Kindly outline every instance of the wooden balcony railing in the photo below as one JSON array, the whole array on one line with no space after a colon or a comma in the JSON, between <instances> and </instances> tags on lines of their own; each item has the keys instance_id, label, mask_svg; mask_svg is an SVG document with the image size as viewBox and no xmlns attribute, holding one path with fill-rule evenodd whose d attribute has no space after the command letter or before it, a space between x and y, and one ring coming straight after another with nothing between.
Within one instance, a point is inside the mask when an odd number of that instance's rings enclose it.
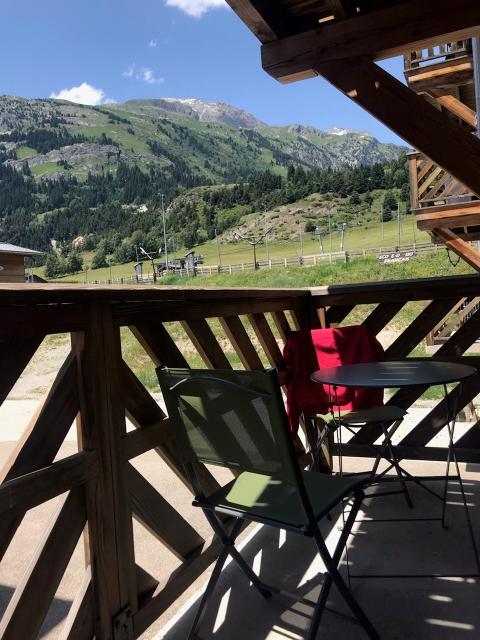
<instances>
[{"instance_id":1,"label":"wooden balcony railing","mask_svg":"<svg viewBox=\"0 0 480 640\"><path fill-rule=\"evenodd\" d=\"M419 50L411 51L404 55L404 69L406 73L413 69L417 69L420 67L435 63L444 62L467 56L471 54L471 40L468 39L455 42L441 44Z\"/></svg>"},{"instance_id":2,"label":"wooden balcony railing","mask_svg":"<svg viewBox=\"0 0 480 640\"><path fill-rule=\"evenodd\" d=\"M411 207L413 209L464 202L477 199L468 188L437 165L431 160L419 152L408 153L410 181Z\"/></svg>"},{"instance_id":3,"label":"wooden balcony railing","mask_svg":"<svg viewBox=\"0 0 480 640\"><path fill-rule=\"evenodd\" d=\"M215 540L205 540L181 513L189 505L172 502L171 492L162 496L130 462L147 451L155 451L172 470L179 485L187 484L167 417L134 372L135 365L122 350L128 331L133 333L155 365L187 366L188 354L179 346L188 342L200 361L210 368L242 367L257 370L269 365L277 368L282 382L287 381L281 347L292 329L364 322L376 335L401 319L402 329L386 350L387 359L407 357L462 300L479 294L480 276L461 277L306 289L205 289L157 287L106 288L42 285L0 286L0 346L0 403L4 400L47 334L69 333L72 346L53 383L2 471L0 545L2 559L29 510L57 496L59 506L22 579L18 582L0 624L0 640L29 640L36 637L84 528L85 574L60 634L61 640L129 640L137 637L199 577L219 551ZM439 401L398 445L400 458L445 459L446 449L426 446L445 425L444 402ZM180 566L170 575L153 578L137 566L132 529L132 516L145 525L167 555L174 553ZM480 310L476 307L457 331L431 357L466 361L480 367L480 357L464 355L480 336ZM480 432L476 424L457 442L457 455L463 461L480 462ZM480 380L476 377L450 390L450 399L460 410L480 392ZM365 442L373 443L380 434L370 427L347 444L348 455L371 456ZM79 452L60 460L57 455L70 427L76 418ZM409 408L427 389L417 388L395 393L390 402ZM213 488L218 484L207 468L203 470L205 484ZM137 429L126 432L127 417Z\"/></svg>"}]
</instances>

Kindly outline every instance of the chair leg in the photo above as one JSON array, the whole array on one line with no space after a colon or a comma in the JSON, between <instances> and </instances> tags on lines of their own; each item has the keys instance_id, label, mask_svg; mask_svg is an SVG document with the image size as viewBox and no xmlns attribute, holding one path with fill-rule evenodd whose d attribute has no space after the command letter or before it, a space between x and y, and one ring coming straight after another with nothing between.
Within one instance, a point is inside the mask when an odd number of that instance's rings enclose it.
<instances>
[{"instance_id":1,"label":"chair leg","mask_svg":"<svg viewBox=\"0 0 480 640\"><path fill-rule=\"evenodd\" d=\"M403 473L397 458L393 450L391 439L391 434L389 434L384 422L382 424L382 429L385 437L385 441L387 444L387 449L390 455L390 459L392 463L395 468L398 479L402 486L406 501L409 508L413 508L413 503L405 481Z\"/></svg>"},{"instance_id":2,"label":"chair leg","mask_svg":"<svg viewBox=\"0 0 480 640\"><path fill-rule=\"evenodd\" d=\"M338 567L344 546L345 547L359 509L364 497L363 492L355 494L355 499L339 540L332 557L329 553L316 522L312 526L319 553L326 567L327 571L314 612L306 640L315 640L316 636L326 605L331 586L335 585L354 615L372 640L379 640L380 636L353 595L339 572Z\"/></svg>"},{"instance_id":3,"label":"chair leg","mask_svg":"<svg viewBox=\"0 0 480 640\"><path fill-rule=\"evenodd\" d=\"M202 622L205 614L207 604L212 594L217 583L224 565L229 554L229 550L228 547L224 547L219 556L204 592L193 622L190 632L188 636L188 640L194 640L196 637L196 633Z\"/></svg>"},{"instance_id":4,"label":"chair leg","mask_svg":"<svg viewBox=\"0 0 480 640\"><path fill-rule=\"evenodd\" d=\"M202 622L205 614L207 604L213 592L219 578L224 565L229 555L230 555L259 592L265 598L269 598L272 593L243 558L235 547L235 541L241 529L243 521L238 517L235 522L229 535L225 530L214 513L209 510L205 509L203 511L212 528L224 546L216 563L206 587L194 619L188 639L195 640L196 633Z\"/></svg>"}]
</instances>

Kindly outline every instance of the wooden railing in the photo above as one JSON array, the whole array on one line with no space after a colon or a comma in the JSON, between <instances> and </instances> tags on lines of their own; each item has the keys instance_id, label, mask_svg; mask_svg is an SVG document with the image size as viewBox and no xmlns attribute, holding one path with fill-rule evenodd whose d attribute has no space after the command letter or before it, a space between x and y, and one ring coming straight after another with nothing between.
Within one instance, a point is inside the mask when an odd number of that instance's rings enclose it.
<instances>
[{"instance_id":1,"label":"wooden railing","mask_svg":"<svg viewBox=\"0 0 480 640\"><path fill-rule=\"evenodd\" d=\"M432 64L459 58L464 57L471 54L471 42L469 39L455 42L441 44L419 50L411 51L404 55L404 69L406 73L413 69Z\"/></svg>"},{"instance_id":2,"label":"wooden railing","mask_svg":"<svg viewBox=\"0 0 480 640\"><path fill-rule=\"evenodd\" d=\"M0 547L3 558L28 510L58 496L58 508L23 578L19 581L0 624L0 640L29 640L36 637L85 525L85 574L59 637L63 640L127 640L136 638L183 593L217 555L218 543L203 538L180 512L185 505L170 502L172 494L161 495L131 463L134 458L153 449L175 474L176 482L187 485L167 416L134 372L135 366L121 350L126 332L130 330L151 358L151 365L187 366L191 356L183 346L187 343L205 367L262 369L266 366L277 367L282 384L288 380L282 357L282 346L291 330L341 324L364 323L377 335L396 322L404 323L386 352L387 359L408 357L438 323L448 317L462 299L479 293L480 275L463 277L341 286L313 289L213 289L154 287L108 288L31 285L0 288L0 365L0 402L4 401L47 334L70 333L72 347L47 394L2 470ZM146 526L165 550L179 558L179 568L159 581L137 566L132 531L132 516ZM445 459L446 449L425 446L445 425L444 403L439 401L397 447L403 458ZM480 367L480 357L463 355L480 336L480 312L477 308L433 357L471 362ZM480 462L480 432L477 424L458 441L457 454L461 460ZM375 428L364 429L347 446L349 455L372 455L365 442L374 442L379 435ZM480 392L478 377L449 392L460 410ZM79 453L58 460L58 453L73 420L77 420ZM396 393L390 401L408 408L427 390L418 388ZM206 486L217 487L216 480L205 467L203 475ZM137 429L126 432L127 417Z\"/></svg>"},{"instance_id":3,"label":"wooden railing","mask_svg":"<svg viewBox=\"0 0 480 640\"><path fill-rule=\"evenodd\" d=\"M468 188L437 165L431 160L423 155L419 152L413 152L408 154L409 167L410 178L411 208L414 209L471 200L477 199Z\"/></svg>"}]
</instances>

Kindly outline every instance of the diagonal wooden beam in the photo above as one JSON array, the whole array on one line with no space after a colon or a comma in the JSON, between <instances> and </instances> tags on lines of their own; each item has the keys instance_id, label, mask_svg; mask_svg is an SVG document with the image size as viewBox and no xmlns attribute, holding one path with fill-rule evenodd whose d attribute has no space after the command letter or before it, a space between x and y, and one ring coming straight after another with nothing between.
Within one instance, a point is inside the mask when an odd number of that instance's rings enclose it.
<instances>
[{"instance_id":1,"label":"diagonal wooden beam","mask_svg":"<svg viewBox=\"0 0 480 640\"><path fill-rule=\"evenodd\" d=\"M91 581L91 569L89 565L85 570L81 585L70 608L63 627L57 640L90 640L94 637L93 622L94 613L93 612L93 601Z\"/></svg>"},{"instance_id":2,"label":"diagonal wooden beam","mask_svg":"<svg viewBox=\"0 0 480 640\"><path fill-rule=\"evenodd\" d=\"M272 367L280 370L285 368L284 363L283 356L278 346L276 339L264 314L258 313L248 315L248 317L250 322L261 345Z\"/></svg>"},{"instance_id":3,"label":"diagonal wooden beam","mask_svg":"<svg viewBox=\"0 0 480 640\"><path fill-rule=\"evenodd\" d=\"M27 474L51 464L59 450L78 411L79 403L77 388L77 376L75 362L73 355L69 354L59 371L45 398L28 425L0 472L0 482L5 482L23 474ZM0 558L2 558L11 540L23 518L23 514L19 513L4 514L0 524Z\"/></svg>"},{"instance_id":4,"label":"diagonal wooden beam","mask_svg":"<svg viewBox=\"0 0 480 640\"><path fill-rule=\"evenodd\" d=\"M428 92L441 106L449 110L454 115L459 118L473 129L476 129L477 125L477 117L475 112L457 98L439 89L429 89Z\"/></svg>"},{"instance_id":5,"label":"diagonal wooden beam","mask_svg":"<svg viewBox=\"0 0 480 640\"><path fill-rule=\"evenodd\" d=\"M179 558L183 560L188 557L191 552L200 548L206 542L175 509L130 463L128 467L128 477L133 513L136 519Z\"/></svg>"},{"instance_id":6,"label":"diagonal wooden beam","mask_svg":"<svg viewBox=\"0 0 480 640\"><path fill-rule=\"evenodd\" d=\"M435 228L433 231L437 237L441 238L447 247L453 251L471 266L478 271L480 271L480 253L475 250L470 243L456 235L451 229L445 228Z\"/></svg>"},{"instance_id":7,"label":"diagonal wooden beam","mask_svg":"<svg viewBox=\"0 0 480 640\"><path fill-rule=\"evenodd\" d=\"M364 57L374 60L379 60L402 54L409 50L417 50L443 42L470 38L478 33L480 26L480 4L469 0L457 0L454 12L450 0L436 0L434 11L431 0L415 0L339 21L323 25L309 31L264 44L262 48L262 64L265 71L282 82L289 82L308 77L314 77L318 73L316 65L346 58Z\"/></svg>"},{"instance_id":8,"label":"diagonal wooden beam","mask_svg":"<svg viewBox=\"0 0 480 640\"><path fill-rule=\"evenodd\" d=\"M316 64L317 71L337 88L412 145L418 149L476 193L480 194L480 140L473 136L460 125L374 63L366 59L356 58Z\"/></svg>"},{"instance_id":9,"label":"diagonal wooden beam","mask_svg":"<svg viewBox=\"0 0 480 640\"><path fill-rule=\"evenodd\" d=\"M196 320L181 321L182 326L190 339L206 364L208 368L227 369L232 368L224 352L210 326L205 319L194 319Z\"/></svg>"},{"instance_id":10,"label":"diagonal wooden beam","mask_svg":"<svg viewBox=\"0 0 480 640\"><path fill-rule=\"evenodd\" d=\"M163 324L159 323L155 324L140 323L129 327L132 332L150 357L154 363L155 367L164 366L184 368L188 368L188 363Z\"/></svg>"},{"instance_id":11,"label":"diagonal wooden beam","mask_svg":"<svg viewBox=\"0 0 480 640\"><path fill-rule=\"evenodd\" d=\"M29 566L14 593L0 624L0 637L4 640L17 640L37 637L46 614L84 527L86 520L84 487L71 491L63 500L54 518Z\"/></svg>"},{"instance_id":12,"label":"diagonal wooden beam","mask_svg":"<svg viewBox=\"0 0 480 640\"><path fill-rule=\"evenodd\" d=\"M393 359L404 358L412 351L435 326L449 314L456 305L457 298L442 300L434 300L427 305L417 317L398 337L385 351L385 359Z\"/></svg>"},{"instance_id":13,"label":"diagonal wooden beam","mask_svg":"<svg viewBox=\"0 0 480 640\"><path fill-rule=\"evenodd\" d=\"M262 8L259 3L251 2L244 0L226 0L233 10L247 26L257 37L262 42L270 42L280 36L276 31L276 24L269 24L269 16L262 12ZM280 33L283 31L280 28Z\"/></svg>"},{"instance_id":14,"label":"diagonal wooden beam","mask_svg":"<svg viewBox=\"0 0 480 640\"><path fill-rule=\"evenodd\" d=\"M16 336L15 340L7 339L0 340L0 366L2 373L0 377L0 404L3 402L33 356L43 340L43 336L38 336L23 338Z\"/></svg>"},{"instance_id":15,"label":"diagonal wooden beam","mask_svg":"<svg viewBox=\"0 0 480 640\"><path fill-rule=\"evenodd\" d=\"M32 418L6 463L0 472L0 483L16 476L27 473L51 463L64 440L74 420L79 408L76 367L74 354L70 353L61 367L55 379L43 401Z\"/></svg>"},{"instance_id":16,"label":"diagonal wooden beam","mask_svg":"<svg viewBox=\"0 0 480 640\"><path fill-rule=\"evenodd\" d=\"M222 327L245 368L251 370L263 370L264 366L242 322L238 316L230 316L223 318L219 318Z\"/></svg>"},{"instance_id":17,"label":"diagonal wooden beam","mask_svg":"<svg viewBox=\"0 0 480 640\"><path fill-rule=\"evenodd\" d=\"M162 438L159 444L155 447L155 451L159 454L181 481L186 485L188 489L192 490L185 473L184 467L178 452L173 434L170 428L169 421L157 403L141 383L125 362L122 361L121 369L122 381L122 388L124 396L126 412L131 421L137 429L154 428L156 440L158 432L155 426L161 423ZM205 491L215 492L219 487L218 483L206 467L202 466L199 471ZM128 454L129 444L125 442L124 455ZM128 441L129 435L124 436L124 441Z\"/></svg>"},{"instance_id":18,"label":"diagonal wooden beam","mask_svg":"<svg viewBox=\"0 0 480 640\"><path fill-rule=\"evenodd\" d=\"M374 335L378 335L385 327L397 314L405 305L402 303L395 302L391 303L381 303L373 310L363 322L362 325L366 326Z\"/></svg>"}]
</instances>

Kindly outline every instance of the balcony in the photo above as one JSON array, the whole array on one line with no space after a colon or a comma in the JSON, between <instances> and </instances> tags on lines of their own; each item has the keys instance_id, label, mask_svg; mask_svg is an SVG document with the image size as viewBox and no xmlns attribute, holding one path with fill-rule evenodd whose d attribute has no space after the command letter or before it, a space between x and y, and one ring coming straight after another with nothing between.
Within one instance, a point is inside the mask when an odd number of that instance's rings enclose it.
<instances>
[{"instance_id":1,"label":"balcony","mask_svg":"<svg viewBox=\"0 0 480 640\"><path fill-rule=\"evenodd\" d=\"M441 44L424 49L410 52L404 55L404 74L410 88L419 93L426 93L435 90L457 87L473 83L473 66L471 40L460 40L460 41Z\"/></svg>"},{"instance_id":2,"label":"balcony","mask_svg":"<svg viewBox=\"0 0 480 640\"><path fill-rule=\"evenodd\" d=\"M480 238L480 204L478 198L464 185L419 152L408 153L411 194L411 208L416 217L417 225L419 229L429 232L434 242L444 242L436 237L435 229L450 229L457 235L465 240L476 240Z\"/></svg>"},{"instance_id":3,"label":"balcony","mask_svg":"<svg viewBox=\"0 0 480 640\"><path fill-rule=\"evenodd\" d=\"M288 333L299 328L365 323L384 343L389 360L412 355L480 364L473 347L480 336L480 311L477 306L431 357L421 346L431 331L448 318L462 300L478 295L480 276L461 277L302 289L212 289L164 287L94 287L46 285L0 286L1 364L0 400L6 407L15 384L47 335L69 334L71 345L49 388L29 420L3 418L2 430L24 434L3 447L1 547L4 612L0 627L1 640L27 640L39 637L59 640L151 638L194 593L220 548L194 508L163 405L154 387L152 394L139 377L136 361L129 356L127 342L136 339L151 360L151 373L155 365L259 368L277 367L281 382L287 381L281 350ZM369 580L361 584L364 603L382 629L399 629L398 638L455 637L461 632L473 637L479 625L475 578L427 583L417 579L399 581ZM363 573L394 571L409 560L408 572L474 573L456 497L451 493L451 530L417 533L413 526L376 534L379 524L359 523L350 560ZM306 612L292 610L291 605L257 603L247 586L239 586L233 567L228 567L216 602L227 612L223 623L214 617L206 624L214 638L233 638L245 622L252 638L301 638ZM409 423L394 447L413 470L443 469L446 460L444 402L425 388L394 393L391 401L411 410ZM283 538L281 563L274 563L269 550L281 544L264 529L254 534L248 528L245 552L254 558L262 548L262 570L291 576L290 587L304 579L304 594L318 588L310 551L304 542ZM466 475L476 525L480 514L476 506L480 437L477 423L460 424L457 451ZM352 469L371 464L369 445L379 437L373 429L344 445ZM462 409L480 393L479 379L449 390L449 400ZM360 631L343 620L325 615L325 638ZM377 501L365 516L405 512L399 497ZM172 640L183 638L188 612L164 636ZM436 506L419 493L418 502L423 513ZM218 479L205 467L204 478L213 488ZM401 546L406 555L394 557L396 564L384 565ZM425 554L436 545L430 565ZM308 454L302 453L299 461L308 463Z\"/></svg>"}]
</instances>

